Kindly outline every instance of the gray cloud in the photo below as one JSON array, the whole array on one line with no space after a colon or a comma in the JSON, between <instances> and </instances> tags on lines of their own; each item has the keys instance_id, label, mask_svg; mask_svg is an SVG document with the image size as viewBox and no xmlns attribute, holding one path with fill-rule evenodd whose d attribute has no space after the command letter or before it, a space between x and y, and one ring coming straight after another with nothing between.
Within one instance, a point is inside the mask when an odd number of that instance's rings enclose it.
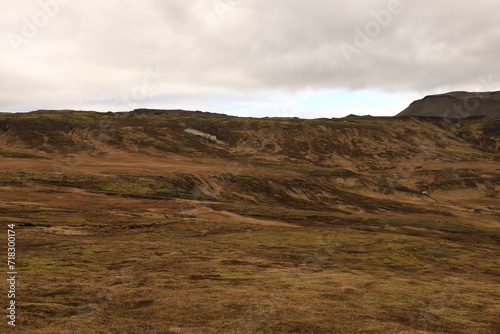
<instances>
[{"instance_id":1,"label":"gray cloud","mask_svg":"<svg viewBox=\"0 0 500 334\"><path fill-rule=\"evenodd\" d=\"M368 89L392 92L428 93L454 89L500 89L495 81L500 75L500 66L497 60L500 49L499 2L486 0L464 1L399 0L377 0L349 2L325 0L280 0L276 1L250 0L183 0L107 1L44 0L18 2L2 1L0 28L2 33L0 61L0 110L11 110L35 107L63 107L75 105L122 107L167 101L175 105L175 96L193 96L193 100L221 100L225 96L269 96L270 92L293 93L309 90ZM153 82L148 73L155 69L161 72L162 80ZM374 13L381 15L378 24Z\"/></svg>"}]
</instances>

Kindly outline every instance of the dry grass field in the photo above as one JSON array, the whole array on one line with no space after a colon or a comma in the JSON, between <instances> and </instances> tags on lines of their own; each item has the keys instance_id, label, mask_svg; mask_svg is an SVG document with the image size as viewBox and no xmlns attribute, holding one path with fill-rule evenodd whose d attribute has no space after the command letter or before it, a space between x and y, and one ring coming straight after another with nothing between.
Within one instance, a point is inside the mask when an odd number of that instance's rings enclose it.
<instances>
[{"instance_id":1,"label":"dry grass field","mask_svg":"<svg viewBox=\"0 0 500 334\"><path fill-rule=\"evenodd\" d=\"M472 118L457 123L435 118L349 118L330 120L270 119L245 119L195 112L138 110L131 113L102 114L71 111L0 115L0 220L4 237L9 223L16 226L16 328L0 323L1 333L99 334L322 333L361 334L500 333L500 121ZM215 136L219 142L183 131L188 128ZM4 280L0 301L6 309L8 287ZM7 238L2 238L2 254L6 254Z\"/></svg>"}]
</instances>

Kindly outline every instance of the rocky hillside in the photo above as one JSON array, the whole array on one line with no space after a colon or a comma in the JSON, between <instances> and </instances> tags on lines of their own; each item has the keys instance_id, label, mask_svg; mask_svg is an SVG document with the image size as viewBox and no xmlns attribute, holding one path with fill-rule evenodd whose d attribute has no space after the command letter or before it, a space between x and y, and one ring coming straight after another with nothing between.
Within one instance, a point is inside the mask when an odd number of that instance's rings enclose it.
<instances>
[{"instance_id":1,"label":"rocky hillside","mask_svg":"<svg viewBox=\"0 0 500 334\"><path fill-rule=\"evenodd\" d=\"M20 161L26 165L42 165L61 175L83 173L83 166L95 166L96 170L113 164L116 171L130 159L148 160L160 165L175 160L190 161L188 165L168 168L168 176L154 175L149 179L131 175L122 186L131 188L121 195L151 198L202 198L218 201L281 205L307 209L334 210L345 213L376 212L424 212L456 215L457 211L465 213L477 207L488 211L487 220L497 219L500 209L494 199L500 197L500 119L469 118L454 122L443 118L384 118L366 117L307 120L291 118L268 118L262 119L240 118L208 113L177 110L135 110L129 113L104 113L73 111L40 111L24 114L0 114L0 154L5 162ZM81 186L92 191L111 194L115 193L106 177L97 180L97 174L93 182L84 182ZM195 166L197 159L213 159L214 166L205 166L204 172L199 172L201 165ZM59 179L55 183L78 186L70 180L63 182Z\"/></svg>"},{"instance_id":2,"label":"rocky hillside","mask_svg":"<svg viewBox=\"0 0 500 334\"><path fill-rule=\"evenodd\" d=\"M0 225L15 229L19 276L17 330L23 333L170 333L193 334L248 333L407 333L440 334L498 333L499 325L500 231L500 119L478 116L466 118L434 117L348 117L340 119L246 118L179 110L135 110L131 112L105 113L74 111L43 111L15 114L0 113ZM7 293L0 295L0 303L8 306Z\"/></svg>"},{"instance_id":3,"label":"rocky hillside","mask_svg":"<svg viewBox=\"0 0 500 334\"><path fill-rule=\"evenodd\" d=\"M420 100L413 102L408 108L401 112L398 116L413 116L436 117L442 117L452 119L461 119L474 116L483 116L488 119L496 118L500 118L500 92L450 92L450 93L428 96Z\"/></svg>"}]
</instances>

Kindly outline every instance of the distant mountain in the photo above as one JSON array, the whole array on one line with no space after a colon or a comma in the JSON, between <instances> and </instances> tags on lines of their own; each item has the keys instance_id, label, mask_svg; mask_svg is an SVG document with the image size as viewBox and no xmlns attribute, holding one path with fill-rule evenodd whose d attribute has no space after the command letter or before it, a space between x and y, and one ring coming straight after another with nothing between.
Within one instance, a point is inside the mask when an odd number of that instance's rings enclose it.
<instances>
[{"instance_id":1,"label":"distant mountain","mask_svg":"<svg viewBox=\"0 0 500 334\"><path fill-rule=\"evenodd\" d=\"M415 101L407 108L397 115L398 116L440 117L441 118L461 119L476 116L483 116L488 119L495 118L500 118L500 91L494 92L465 92L460 91L428 96L420 100Z\"/></svg>"}]
</instances>

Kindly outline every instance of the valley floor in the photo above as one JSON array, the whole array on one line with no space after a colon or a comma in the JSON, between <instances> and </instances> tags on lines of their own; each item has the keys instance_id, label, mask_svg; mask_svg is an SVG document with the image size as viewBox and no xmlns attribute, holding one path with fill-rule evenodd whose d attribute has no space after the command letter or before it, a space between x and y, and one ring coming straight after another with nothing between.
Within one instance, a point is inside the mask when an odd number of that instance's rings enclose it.
<instances>
[{"instance_id":1,"label":"valley floor","mask_svg":"<svg viewBox=\"0 0 500 334\"><path fill-rule=\"evenodd\" d=\"M330 208L302 197L311 197L307 184L296 184L292 176L301 171L286 170L290 177L275 184L260 182L285 170L239 163L234 173L227 175L227 160L186 159L179 157L162 166L161 160L132 160L97 165L92 157L73 164L68 160L45 160L5 158L0 169L0 219L5 236L7 224L15 224L17 236L18 304L17 333L115 333L119 334L214 333L385 333L403 334L424 333L500 333L500 254L497 198L484 198L481 203L473 196L446 201L446 192L435 193L440 203L417 194L396 194L388 200L372 198L381 210L374 210L366 197L352 198L361 206L349 205L348 180L338 192L339 204ZM492 208L480 215L465 207L471 203ZM266 202L258 194L266 191L266 183L274 189ZM277 204L285 193L289 194L289 202ZM5 317L2 332L10 332ZM6 294L2 293L2 304L6 306ZM318 188L316 198L326 189ZM160 189L155 188L159 182L165 182ZM334 202L331 196L325 202Z\"/></svg>"}]
</instances>

